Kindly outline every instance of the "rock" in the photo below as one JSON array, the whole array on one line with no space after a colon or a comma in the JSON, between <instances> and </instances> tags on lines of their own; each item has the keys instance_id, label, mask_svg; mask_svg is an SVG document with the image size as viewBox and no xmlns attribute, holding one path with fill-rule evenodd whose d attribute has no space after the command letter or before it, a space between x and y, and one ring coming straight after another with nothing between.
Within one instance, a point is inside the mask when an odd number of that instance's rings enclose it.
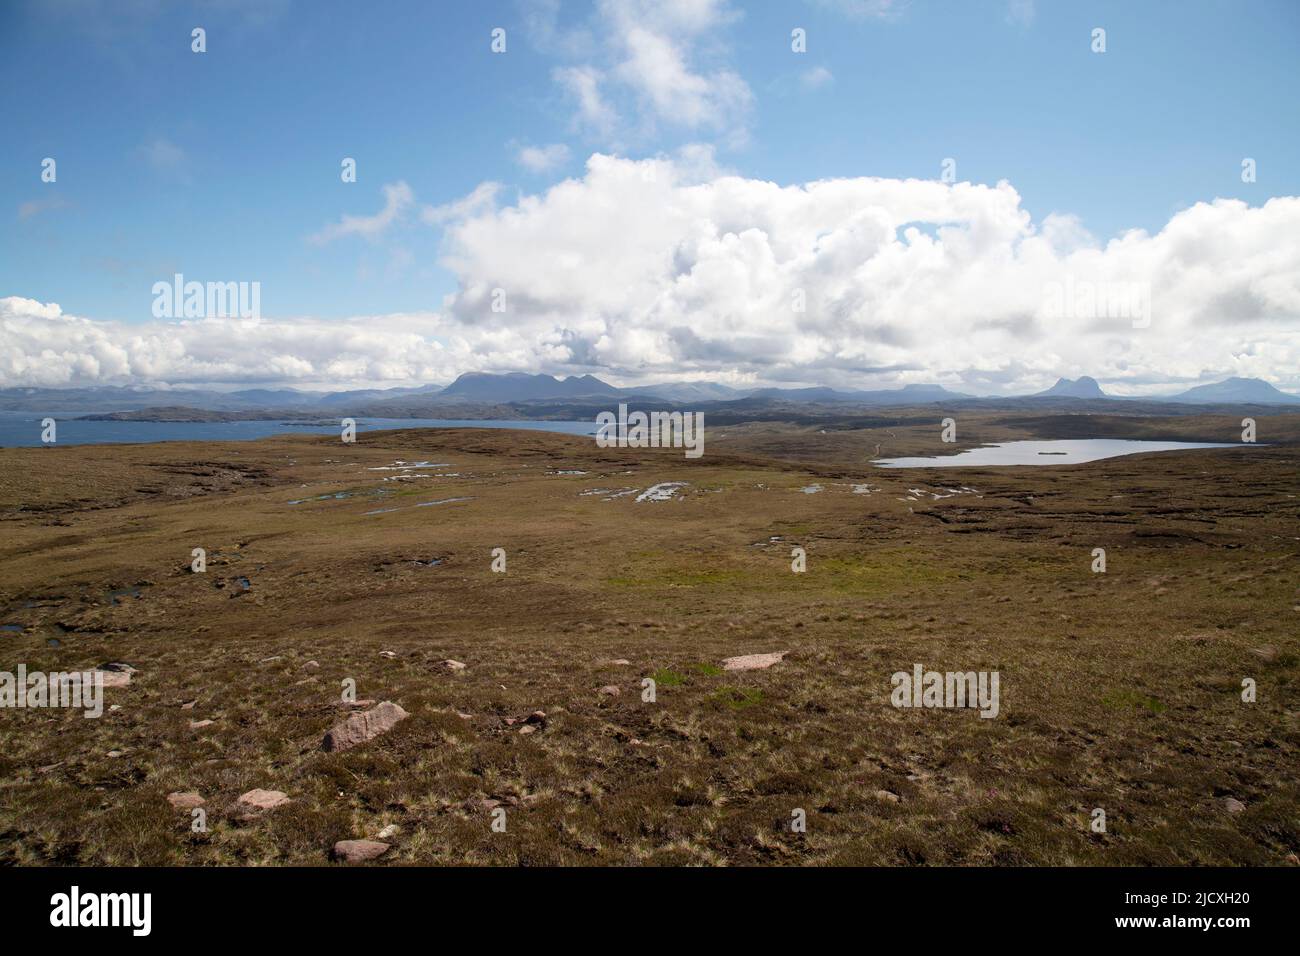
<instances>
[{"instance_id":1,"label":"rock","mask_svg":"<svg viewBox=\"0 0 1300 956\"><path fill-rule=\"evenodd\" d=\"M361 862L376 859L383 855L391 848L389 844L370 840L345 840L334 843L333 854L336 860L349 863Z\"/></svg>"},{"instance_id":2,"label":"rock","mask_svg":"<svg viewBox=\"0 0 1300 956\"><path fill-rule=\"evenodd\" d=\"M301 686L318 682L318 678L314 676L311 676L295 682L294 686Z\"/></svg>"},{"instance_id":3,"label":"rock","mask_svg":"<svg viewBox=\"0 0 1300 956\"><path fill-rule=\"evenodd\" d=\"M725 671L743 671L765 669L779 663L790 651L745 655L725 659L721 662Z\"/></svg>"},{"instance_id":4,"label":"rock","mask_svg":"<svg viewBox=\"0 0 1300 956\"><path fill-rule=\"evenodd\" d=\"M474 718L472 714L456 711L456 716L463 720L470 720Z\"/></svg>"},{"instance_id":5,"label":"rock","mask_svg":"<svg viewBox=\"0 0 1300 956\"><path fill-rule=\"evenodd\" d=\"M491 798L470 798L461 805L463 809L472 812L479 811L484 812L488 812L502 805L502 801Z\"/></svg>"},{"instance_id":6,"label":"rock","mask_svg":"<svg viewBox=\"0 0 1300 956\"><path fill-rule=\"evenodd\" d=\"M397 657L396 653L390 650L386 650L379 652L379 656L388 659L394 659Z\"/></svg>"},{"instance_id":7,"label":"rock","mask_svg":"<svg viewBox=\"0 0 1300 956\"><path fill-rule=\"evenodd\" d=\"M547 716L544 711L538 710L531 713L524 721L527 724L539 724L544 727L547 721Z\"/></svg>"},{"instance_id":8,"label":"rock","mask_svg":"<svg viewBox=\"0 0 1300 956\"><path fill-rule=\"evenodd\" d=\"M133 675L137 673L137 669L128 664L117 662L110 662L101 665L97 668L95 673L102 679L103 687L108 688L121 688L129 685Z\"/></svg>"},{"instance_id":9,"label":"rock","mask_svg":"<svg viewBox=\"0 0 1300 956\"><path fill-rule=\"evenodd\" d=\"M440 661L440 666L450 672L457 673L465 670L466 666L464 663L450 659Z\"/></svg>"},{"instance_id":10,"label":"rock","mask_svg":"<svg viewBox=\"0 0 1300 956\"><path fill-rule=\"evenodd\" d=\"M326 733L321 748L331 752L343 751L368 741L388 731L399 722L409 716L408 712L390 701L384 701L370 710L354 713Z\"/></svg>"},{"instance_id":11,"label":"rock","mask_svg":"<svg viewBox=\"0 0 1300 956\"><path fill-rule=\"evenodd\" d=\"M1246 809L1246 805L1237 799L1230 797L1226 797L1221 801L1224 810L1230 814L1238 814L1242 812Z\"/></svg>"},{"instance_id":12,"label":"rock","mask_svg":"<svg viewBox=\"0 0 1300 956\"><path fill-rule=\"evenodd\" d=\"M173 808L188 810L203 806L206 802L204 798L199 794L195 792L174 792L167 795L167 800Z\"/></svg>"},{"instance_id":13,"label":"rock","mask_svg":"<svg viewBox=\"0 0 1300 956\"><path fill-rule=\"evenodd\" d=\"M382 840L389 839L398 834L400 828L395 824L390 824L382 829L377 835L377 839Z\"/></svg>"},{"instance_id":14,"label":"rock","mask_svg":"<svg viewBox=\"0 0 1300 956\"><path fill-rule=\"evenodd\" d=\"M877 799L878 799L888 802L896 803L900 802L901 798L899 795L887 790L876 790L874 794Z\"/></svg>"},{"instance_id":15,"label":"rock","mask_svg":"<svg viewBox=\"0 0 1300 956\"><path fill-rule=\"evenodd\" d=\"M367 708L373 706L376 702L372 699L360 699L362 700L350 701L339 700L338 706L355 709L360 708Z\"/></svg>"},{"instance_id":16,"label":"rock","mask_svg":"<svg viewBox=\"0 0 1300 956\"><path fill-rule=\"evenodd\" d=\"M608 696L618 696L621 692L619 687L615 685L607 685L600 688L599 689L598 693Z\"/></svg>"},{"instance_id":17,"label":"rock","mask_svg":"<svg viewBox=\"0 0 1300 956\"><path fill-rule=\"evenodd\" d=\"M283 658L280 656L273 656L261 660L259 663L269 663L281 661Z\"/></svg>"},{"instance_id":18,"label":"rock","mask_svg":"<svg viewBox=\"0 0 1300 956\"><path fill-rule=\"evenodd\" d=\"M180 704L180 708L183 710L191 710L195 707L197 703L197 699Z\"/></svg>"},{"instance_id":19,"label":"rock","mask_svg":"<svg viewBox=\"0 0 1300 956\"><path fill-rule=\"evenodd\" d=\"M538 728L534 725L525 725L519 728L519 734L530 734L535 733Z\"/></svg>"},{"instance_id":20,"label":"rock","mask_svg":"<svg viewBox=\"0 0 1300 956\"><path fill-rule=\"evenodd\" d=\"M607 662L608 665L613 666L628 666L631 664L630 660L621 658L619 659L614 659Z\"/></svg>"},{"instance_id":21,"label":"rock","mask_svg":"<svg viewBox=\"0 0 1300 956\"><path fill-rule=\"evenodd\" d=\"M105 755L111 758L117 758L123 756L124 752L120 750L111 750Z\"/></svg>"},{"instance_id":22,"label":"rock","mask_svg":"<svg viewBox=\"0 0 1300 956\"><path fill-rule=\"evenodd\" d=\"M303 665L304 669L319 669L320 665L318 661L314 660L310 660Z\"/></svg>"},{"instance_id":23,"label":"rock","mask_svg":"<svg viewBox=\"0 0 1300 956\"><path fill-rule=\"evenodd\" d=\"M284 792L260 789L254 789L240 796L237 803L249 813L253 813L272 810L288 804L291 800Z\"/></svg>"},{"instance_id":24,"label":"rock","mask_svg":"<svg viewBox=\"0 0 1300 956\"><path fill-rule=\"evenodd\" d=\"M191 721L189 726L191 730L197 730L206 728L214 724L214 721L210 719L205 719L198 721Z\"/></svg>"}]
</instances>

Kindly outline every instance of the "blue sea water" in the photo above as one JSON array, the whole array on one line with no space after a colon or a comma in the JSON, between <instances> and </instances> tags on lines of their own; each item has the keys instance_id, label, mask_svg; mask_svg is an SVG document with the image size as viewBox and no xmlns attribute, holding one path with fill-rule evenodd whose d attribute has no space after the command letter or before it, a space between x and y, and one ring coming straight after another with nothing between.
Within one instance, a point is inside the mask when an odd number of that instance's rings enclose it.
<instances>
[{"instance_id":1,"label":"blue sea water","mask_svg":"<svg viewBox=\"0 0 1300 956\"><path fill-rule=\"evenodd\" d=\"M340 425L293 425L292 420L215 422L130 422L77 420L90 412L64 412L47 416L32 412L0 411L0 447L41 446L42 418L55 418L57 445L116 443L148 443L166 441L243 441L278 435L307 434L340 434ZM597 426L594 421L522 421L358 418L357 435L370 431L417 428L512 428L594 436Z\"/></svg>"}]
</instances>

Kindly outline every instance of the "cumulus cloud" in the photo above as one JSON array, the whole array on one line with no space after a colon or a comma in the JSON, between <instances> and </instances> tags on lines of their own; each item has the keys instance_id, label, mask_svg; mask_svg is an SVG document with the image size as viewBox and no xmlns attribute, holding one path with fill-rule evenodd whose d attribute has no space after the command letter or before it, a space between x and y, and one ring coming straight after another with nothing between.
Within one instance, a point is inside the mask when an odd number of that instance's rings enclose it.
<instances>
[{"instance_id":1,"label":"cumulus cloud","mask_svg":"<svg viewBox=\"0 0 1300 956\"><path fill-rule=\"evenodd\" d=\"M346 236L355 235L374 241L401 218L414 201L413 191L404 180L382 186L385 201L383 208L373 216L360 216L345 214L338 223L328 225L308 238L315 244L324 244Z\"/></svg>"},{"instance_id":2,"label":"cumulus cloud","mask_svg":"<svg viewBox=\"0 0 1300 956\"><path fill-rule=\"evenodd\" d=\"M1255 208L1235 199L1200 203L1180 212L1155 234L1137 230L1100 242L1067 214L1033 220L1013 186L860 177L784 185L719 171L706 148L638 161L596 154L582 175L498 207L495 184L485 184L434 216L445 228L445 263L459 282L440 314L366 317L343 322L215 320L129 326L64 315L56 306L15 298L0 300L0 382L7 385L139 381L336 383L444 381L465 370L593 372L623 385L666 378L873 388L934 381L979 393L1018 392L1049 386L1057 376L1092 375L1119 394L1142 394L1233 375L1257 376L1294 389L1300 361L1300 197L1279 197ZM1139 290L1140 315L1109 309L1107 296ZM506 291L506 312L492 311L494 288Z\"/></svg>"},{"instance_id":3,"label":"cumulus cloud","mask_svg":"<svg viewBox=\"0 0 1300 956\"><path fill-rule=\"evenodd\" d=\"M312 319L281 320L207 319L137 324L97 321L64 313L58 305L17 297L0 298L0 384L54 387L101 384L281 384L307 386L346 384L390 384L449 380L471 360L469 346L432 313L359 317L346 323Z\"/></svg>"},{"instance_id":4,"label":"cumulus cloud","mask_svg":"<svg viewBox=\"0 0 1300 956\"><path fill-rule=\"evenodd\" d=\"M1300 343L1293 334L1300 301L1300 198L1278 198L1257 209L1231 199L1199 204L1178 214L1155 236L1138 230L1101 244L1068 215L1033 222L1013 187L870 178L831 180L788 186L723 174L702 182L669 159L631 161L596 154L583 179L566 181L508 208L468 218L450 230L447 263L459 276L461 287L449 305L450 316L469 330L502 317L490 313L491 289L507 289L512 305L508 324L539 366L593 368L628 377L688 372L704 376L738 367L776 381L860 383L860 368L916 368L890 382L935 380L989 390L1050 384L1058 374L1090 374L1121 385L1255 371L1270 378L1298 365Z\"/></svg>"}]
</instances>

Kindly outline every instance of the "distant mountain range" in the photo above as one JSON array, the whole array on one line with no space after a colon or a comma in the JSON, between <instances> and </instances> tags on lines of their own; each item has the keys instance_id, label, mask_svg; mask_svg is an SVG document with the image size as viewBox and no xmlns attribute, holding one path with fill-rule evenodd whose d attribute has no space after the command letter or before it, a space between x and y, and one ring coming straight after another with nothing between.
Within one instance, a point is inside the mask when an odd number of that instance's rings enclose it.
<instances>
[{"instance_id":1,"label":"distant mountain range","mask_svg":"<svg viewBox=\"0 0 1300 956\"><path fill-rule=\"evenodd\" d=\"M1094 378L1060 379L1049 389L1029 396L979 397L933 385L917 384L889 390L839 390L827 387L739 389L711 382L676 383L620 388L589 374L561 379L545 374L472 372L461 375L449 385L324 392L290 389L250 389L226 392L198 389L170 389L114 387L56 388L27 387L0 389L0 410L52 413L112 414L166 409L173 417L181 408L227 413L226 417L292 417L314 414L330 415L359 414L375 417L457 417L451 410L477 409L477 418L510 411L506 406L554 405L577 408L615 401L636 401L641 403L734 406L736 410L777 405L911 406L928 404L1069 402L1077 404L1119 402L1192 405L1300 405L1300 396L1281 391L1260 379L1238 378L1195 387L1174 395L1133 398L1107 395Z\"/></svg>"}]
</instances>

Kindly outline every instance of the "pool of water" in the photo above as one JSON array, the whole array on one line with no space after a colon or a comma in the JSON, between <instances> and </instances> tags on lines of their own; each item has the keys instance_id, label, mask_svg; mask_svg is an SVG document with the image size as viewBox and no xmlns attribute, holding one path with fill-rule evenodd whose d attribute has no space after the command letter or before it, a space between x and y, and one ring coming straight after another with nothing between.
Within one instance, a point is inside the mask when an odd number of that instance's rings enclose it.
<instances>
[{"instance_id":1,"label":"pool of water","mask_svg":"<svg viewBox=\"0 0 1300 956\"><path fill-rule=\"evenodd\" d=\"M1084 439L1080 440L1020 441L992 444L962 451L955 454L927 457L907 457L876 460L873 464L886 468L983 467L998 466L1056 466L1089 462L1132 454L1210 448L1242 447L1242 443L1207 443L1111 439Z\"/></svg>"}]
</instances>

